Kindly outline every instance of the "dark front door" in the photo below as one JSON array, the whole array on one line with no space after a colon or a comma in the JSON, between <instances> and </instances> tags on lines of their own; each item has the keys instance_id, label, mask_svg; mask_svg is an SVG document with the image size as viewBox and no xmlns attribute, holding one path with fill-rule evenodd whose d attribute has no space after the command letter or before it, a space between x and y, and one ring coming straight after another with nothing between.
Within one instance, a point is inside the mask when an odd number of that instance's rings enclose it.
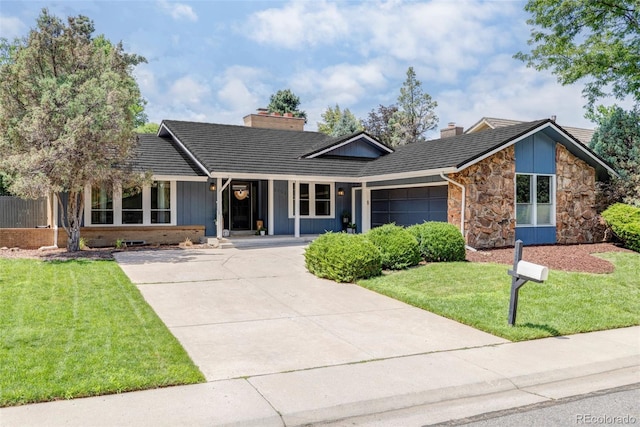
<instances>
[{"instance_id":1,"label":"dark front door","mask_svg":"<svg viewBox=\"0 0 640 427\"><path fill-rule=\"evenodd\" d=\"M223 205L223 213L225 217L225 225L228 224L230 230L253 230L253 226L258 218L258 183L254 181L233 181L225 190L223 197L225 202Z\"/></svg>"}]
</instances>

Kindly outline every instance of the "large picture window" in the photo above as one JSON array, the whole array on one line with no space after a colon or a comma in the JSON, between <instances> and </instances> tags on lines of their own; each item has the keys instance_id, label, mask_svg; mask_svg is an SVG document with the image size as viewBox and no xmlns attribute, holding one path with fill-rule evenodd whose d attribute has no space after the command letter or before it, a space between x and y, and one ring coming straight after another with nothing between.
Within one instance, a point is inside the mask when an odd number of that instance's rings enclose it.
<instances>
[{"instance_id":1,"label":"large picture window","mask_svg":"<svg viewBox=\"0 0 640 427\"><path fill-rule=\"evenodd\" d=\"M85 212L85 225L139 225L168 224L175 225L176 217L175 209L176 187L176 181L154 181L151 185L139 187L112 188L108 187L95 187L88 188L85 200L86 205L91 207Z\"/></svg>"},{"instance_id":2,"label":"large picture window","mask_svg":"<svg viewBox=\"0 0 640 427\"><path fill-rule=\"evenodd\" d=\"M122 189L122 224L143 224L143 199L142 188L138 187L134 187L130 188Z\"/></svg>"},{"instance_id":3,"label":"large picture window","mask_svg":"<svg viewBox=\"0 0 640 427\"><path fill-rule=\"evenodd\" d=\"M95 186L91 188L91 212L90 216L92 224L97 224L110 225L114 223L113 191L110 187L104 186Z\"/></svg>"},{"instance_id":4,"label":"large picture window","mask_svg":"<svg viewBox=\"0 0 640 427\"><path fill-rule=\"evenodd\" d=\"M169 181L155 181L151 187L151 224L164 224L171 223L171 205L170 201L171 195L171 187Z\"/></svg>"},{"instance_id":5,"label":"large picture window","mask_svg":"<svg viewBox=\"0 0 640 427\"><path fill-rule=\"evenodd\" d=\"M524 174L516 174L516 226L534 226L555 225L555 210L554 179L554 175Z\"/></svg>"},{"instance_id":6,"label":"large picture window","mask_svg":"<svg viewBox=\"0 0 640 427\"><path fill-rule=\"evenodd\" d=\"M333 184L327 183L300 183L300 216L310 218L334 218L334 208L335 198ZM295 201L296 197L295 190L295 184L292 180L289 184L289 217L292 218L295 216Z\"/></svg>"}]
</instances>

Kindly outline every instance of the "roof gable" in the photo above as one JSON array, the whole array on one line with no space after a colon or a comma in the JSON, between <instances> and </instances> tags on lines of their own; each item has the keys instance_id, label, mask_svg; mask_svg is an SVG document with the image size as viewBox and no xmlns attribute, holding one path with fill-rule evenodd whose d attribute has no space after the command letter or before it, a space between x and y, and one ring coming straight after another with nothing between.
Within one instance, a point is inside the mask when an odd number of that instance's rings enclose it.
<instances>
[{"instance_id":1,"label":"roof gable","mask_svg":"<svg viewBox=\"0 0 640 427\"><path fill-rule=\"evenodd\" d=\"M508 119L484 117L467 129L464 133L473 133L491 129L524 123L523 121ZM579 141L585 145L589 145L594 133L593 129L580 128L564 126L563 128Z\"/></svg>"},{"instance_id":2,"label":"roof gable","mask_svg":"<svg viewBox=\"0 0 640 427\"><path fill-rule=\"evenodd\" d=\"M392 152L394 150L364 132L358 132L358 133L350 135L329 143L303 156L307 159L332 156L353 158L374 159Z\"/></svg>"}]
</instances>

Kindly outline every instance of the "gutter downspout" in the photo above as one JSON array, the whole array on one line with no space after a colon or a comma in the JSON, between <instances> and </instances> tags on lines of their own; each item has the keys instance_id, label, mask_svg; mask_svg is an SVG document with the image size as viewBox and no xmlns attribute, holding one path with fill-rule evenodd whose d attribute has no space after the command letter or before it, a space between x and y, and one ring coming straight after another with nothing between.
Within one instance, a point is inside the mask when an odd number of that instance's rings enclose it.
<instances>
[{"instance_id":1,"label":"gutter downspout","mask_svg":"<svg viewBox=\"0 0 640 427\"><path fill-rule=\"evenodd\" d=\"M466 238L465 233L464 226L466 206L466 189L464 185L449 178L445 176L444 172L440 172L440 177L446 181L462 189L461 206L461 215L460 230L466 242ZM464 246L471 250L475 251L475 249L467 245Z\"/></svg>"}]
</instances>

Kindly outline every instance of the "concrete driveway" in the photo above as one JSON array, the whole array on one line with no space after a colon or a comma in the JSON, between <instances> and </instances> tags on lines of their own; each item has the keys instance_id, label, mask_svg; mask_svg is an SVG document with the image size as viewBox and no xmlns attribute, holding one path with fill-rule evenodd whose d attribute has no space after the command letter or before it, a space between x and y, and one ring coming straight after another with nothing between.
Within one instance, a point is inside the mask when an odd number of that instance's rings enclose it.
<instances>
[{"instance_id":1,"label":"concrete driveway","mask_svg":"<svg viewBox=\"0 0 640 427\"><path fill-rule=\"evenodd\" d=\"M351 284L340 284L317 278L305 270L302 246L249 249L204 249L121 252L115 255L118 263L133 282L137 284L144 297L181 343L209 381L292 371L479 346L507 342L502 339L397 301Z\"/></svg>"}]
</instances>

